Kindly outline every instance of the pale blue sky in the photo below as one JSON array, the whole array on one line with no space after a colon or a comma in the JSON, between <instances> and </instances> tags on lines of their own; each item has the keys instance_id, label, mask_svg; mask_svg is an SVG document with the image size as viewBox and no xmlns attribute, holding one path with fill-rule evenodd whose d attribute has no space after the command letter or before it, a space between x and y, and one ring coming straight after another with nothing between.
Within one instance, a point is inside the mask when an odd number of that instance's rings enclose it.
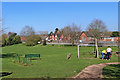
<instances>
[{"instance_id":1,"label":"pale blue sky","mask_svg":"<svg viewBox=\"0 0 120 80\"><path fill-rule=\"evenodd\" d=\"M120 1L120 0L2 0L2 2L116 2Z\"/></svg>"},{"instance_id":2,"label":"pale blue sky","mask_svg":"<svg viewBox=\"0 0 120 80\"><path fill-rule=\"evenodd\" d=\"M104 21L106 25L108 30L110 31L114 31L118 30L118 3L116 2L3 2L2 5L2 10L3 26L6 27L7 27L7 32L16 32L19 34L23 27L26 25L32 26L36 32L39 31L54 31L54 30L57 26L59 29L63 28L63 27L73 23L74 22L77 26L81 25L82 30L85 30L88 24L94 19L100 19Z\"/></svg>"}]
</instances>

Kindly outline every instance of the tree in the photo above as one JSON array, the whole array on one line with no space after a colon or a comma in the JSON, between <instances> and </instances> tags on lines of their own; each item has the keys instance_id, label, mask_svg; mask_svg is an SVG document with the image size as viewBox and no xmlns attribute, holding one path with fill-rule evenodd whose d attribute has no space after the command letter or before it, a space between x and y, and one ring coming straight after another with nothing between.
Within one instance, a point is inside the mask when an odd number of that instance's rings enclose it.
<instances>
[{"instance_id":1,"label":"tree","mask_svg":"<svg viewBox=\"0 0 120 80\"><path fill-rule=\"evenodd\" d=\"M46 40L44 38L43 45L46 45Z\"/></svg>"},{"instance_id":2,"label":"tree","mask_svg":"<svg viewBox=\"0 0 120 80\"><path fill-rule=\"evenodd\" d=\"M4 27L2 22L3 20L0 16L0 36L2 36L2 34L5 34L5 30L8 29Z\"/></svg>"},{"instance_id":3,"label":"tree","mask_svg":"<svg viewBox=\"0 0 120 80\"><path fill-rule=\"evenodd\" d=\"M80 27L76 26L74 23L71 25L69 25L65 27L62 29L61 30L62 34L63 32L64 37L68 37L69 34L71 38L71 41L73 47L75 40L77 44L80 38L80 34L81 30Z\"/></svg>"},{"instance_id":4,"label":"tree","mask_svg":"<svg viewBox=\"0 0 120 80\"><path fill-rule=\"evenodd\" d=\"M78 46L78 59L79 57L79 44L77 43L79 43L81 31L80 26L79 27L77 26L73 23L72 25L69 25L65 27L62 29L61 30L61 31L65 37L68 37L69 34L71 38L72 47L73 46L75 41L76 41L76 42Z\"/></svg>"},{"instance_id":5,"label":"tree","mask_svg":"<svg viewBox=\"0 0 120 80\"><path fill-rule=\"evenodd\" d=\"M15 41L14 38L17 34L18 33L11 33L8 38L9 45L13 45Z\"/></svg>"},{"instance_id":6,"label":"tree","mask_svg":"<svg viewBox=\"0 0 120 80\"><path fill-rule=\"evenodd\" d=\"M21 43L21 39L19 35L16 34L18 33L11 33L11 31L9 35L5 34L2 34L2 46L4 46L16 44Z\"/></svg>"},{"instance_id":7,"label":"tree","mask_svg":"<svg viewBox=\"0 0 120 80\"><path fill-rule=\"evenodd\" d=\"M91 29L92 36L93 36L96 42L95 41L96 47L96 57L99 58L98 47L97 42L98 44L98 40L101 36L101 33L105 33L103 32L107 31L105 23L101 20L97 19L95 19L88 25L88 29Z\"/></svg>"},{"instance_id":8,"label":"tree","mask_svg":"<svg viewBox=\"0 0 120 80\"><path fill-rule=\"evenodd\" d=\"M2 32L2 18L0 16L0 35Z\"/></svg>"},{"instance_id":9,"label":"tree","mask_svg":"<svg viewBox=\"0 0 120 80\"><path fill-rule=\"evenodd\" d=\"M30 36L35 34L35 32L32 27L28 26L25 26L22 30L20 34L20 35L25 37Z\"/></svg>"},{"instance_id":10,"label":"tree","mask_svg":"<svg viewBox=\"0 0 120 80\"><path fill-rule=\"evenodd\" d=\"M12 41L15 43L13 44L16 44L21 43L21 39L19 35L18 35L14 37Z\"/></svg>"},{"instance_id":11,"label":"tree","mask_svg":"<svg viewBox=\"0 0 120 80\"><path fill-rule=\"evenodd\" d=\"M0 16L0 45L1 47L3 43L2 42L2 21Z\"/></svg>"},{"instance_id":12,"label":"tree","mask_svg":"<svg viewBox=\"0 0 120 80\"><path fill-rule=\"evenodd\" d=\"M5 46L6 44L6 42L7 34L2 34L2 46Z\"/></svg>"},{"instance_id":13,"label":"tree","mask_svg":"<svg viewBox=\"0 0 120 80\"><path fill-rule=\"evenodd\" d=\"M38 42L42 40L40 36L38 35L31 35L27 37L26 36L26 41L25 45L30 46L36 46L34 45L38 44Z\"/></svg>"},{"instance_id":14,"label":"tree","mask_svg":"<svg viewBox=\"0 0 120 80\"><path fill-rule=\"evenodd\" d=\"M33 46L37 44L39 40L40 41L41 41L41 37L39 35L35 35L35 32L33 28L29 26L25 26L22 30L20 34L22 36L26 38L25 43L26 41L25 45L29 46Z\"/></svg>"},{"instance_id":15,"label":"tree","mask_svg":"<svg viewBox=\"0 0 120 80\"><path fill-rule=\"evenodd\" d=\"M57 27L55 30L55 35L59 29Z\"/></svg>"},{"instance_id":16,"label":"tree","mask_svg":"<svg viewBox=\"0 0 120 80\"><path fill-rule=\"evenodd\" d=\"M73 23L71 26L71 30L70 37L71 35L72 47L74 45L74 41L76 41L76 43L79 43L81 30L80 27L77 26Z\"/></svg>"},{"instance_id":17,"label":"tree","mask_svg":"<svg viewBox=\"0 0 120 80\"><path fill-rule=\"evenodd\" d=\"M119 37L119 32L118 31L114 31L114 33L113 31L111 37Z\"/></svg>"},{"instance_id":18,"label":"tree","mask_svg":"<svg viewBox=\"0 0 120 80\"><path fill-rule=\"evenodd\" d=\"M51 33L47 36L51 36L53 33L54 32L49 32Z\"/></svg>"},{"instance_id":19,"label":"tree","mask_svg":"<svg viewBox=\"0 0 120 80\"><path fill-rule=\"evenodd\" d=\"M10 45L9 40L8 38L5 38L6 44L6 46Z\"/></svg>"},{"instance_id":20,"label":"tree","mask_svg":"<svg viewBox=\"0 0 120 80\"><path fill-rule=\"evenodd\" d=\"M103 32L107 31L105 23L101 20L97 19L94 20L89 24L88 29L91 29L91 31L94 37L98 39L100 38L101 34L101 32Z\"/></svg>"},{"instance_id":21,"label":"tree","mask_svg":"<svg viewBox=\"0 0 120 80\"><path fill-rule=\"evenodd\" d=\"M0 48L2 45L2 36L0 36Z\"/></svg>"},{"instance_id":22,"label":"tree","mask_svg":"<svg viewBox=\"0 0 120 80\"><path fill-rule=\"evenodd\" d=\"M61 33L65 36L63 37L68 37L68 36L72 31L70 26L68 25L69 26L65 26L65 27L61 29Z\"/></svg>"}]
</instances>

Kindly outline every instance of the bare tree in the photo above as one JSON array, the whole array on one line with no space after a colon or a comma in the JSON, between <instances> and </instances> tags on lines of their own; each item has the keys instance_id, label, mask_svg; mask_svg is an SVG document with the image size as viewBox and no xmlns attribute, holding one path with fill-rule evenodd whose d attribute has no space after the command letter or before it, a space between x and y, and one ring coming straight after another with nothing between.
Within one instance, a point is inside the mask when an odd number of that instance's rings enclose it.
<instances>
[{"instance_id":1,"label":"bare tree","mask_svg":"<svg viewBox=\"0 0 120 80\"><path fill-rule=\"evenodd\" d=\"M2 34L2 19L0 17L0 34Z\"/></svg>"},{"instance_id":2,"label":"bare tree","mask_svg":"<svg viewBox=\"0 0 120 80\"><path fill-rule=\"evenodd\" d=\"M69 25L65 27L62 29L61 30L61 31L65 37L69 37L67 36L70 35L72 44L73 47L74 43L75 41L78 46L78 56L77 56L79 59L79 43L81 31L80 26L79 27L77 26L73 23L72 25Z\"/></svg>"},{"instance_id":3,"label":"bare tree","mask_svg":"<svg viewBox=\"0 0 120 80\"><path fill-rule=\"evenodd\" d=\"M0 16L0 37L3 33L4 35L7 28L5 27L3 27L3 22L2 24L3 20Z\"/></svg>"},{"instance_id":4,"label":"bare tree","mask_svg":"<svg viewBox=\"0 0 120 80\"><path fill-rule=\"evenodd\" d=\"M90 28L92 33L94 37L98 39L98 37L99 39L101 35L100 34L101 32L105 32L107 30L106 27L106 26L102 20L94 19L96 20L94 20L90 23L88 27Z\"/></svg>"},{"instance_id":5,"label":"bare tree","mask_svg":"<svg viewBox=\"0 0 120 80\"><path fill-rule=\"evenodd\" d=\"M61 30L62 34L63 32L64 37L68 37L69 34L71 38L72 46L73 46L75 41L77 44L80 38L80 30L81 32L80 27L76 26L74 23L71 25L69 25L65 27L62 29Z\"/></svg>"},{"instance_id":6,"label":"bare tree","mask_svg":"<svg viewBox=\"0 0 120 80\"><path fill-rule=\"evenodd\" d=\"M72 32L71 29L70 25L67 26L62 29L61 28L61 33L66 37Z\"/></svg>"},{"instance_id":7,"label":"bare tree","mask_svg":"<svg viewBox=\"0 0 120 80\"><path fill-rule=\"evenodd\" d=\"M26 37L32 35L36 34L35 33L35 32L32 27L28 26L25 26L22 30L20 34L21 36L25 36Z\"/></svg>"},{"instance_id":8,"label":"bare tree","mask_svg":"<svg viewBox=\"0 0 120 80\"><path fill-rule=\"evenodd\" d=\"M97 19L95 19L89 24L88 29L91 29L92 36L94 37L96 46L96 57L99 58L98 48L98 44L96 43L98 43L98 39L100 39L102 32L103 34L106 30L107 31L105 23L101 20Z\"/></svg>"},{"instance_id":9,"label":"bare tree","mask_svg":"<svg viewBox=\"0 0 120 80\"><path fill-rule=\"evenodd\" d=\"M71 26L71 31L70 36L71 34L72 47L74 44L74 42L78 43L80 39L80 35L81 31L80 27L77 26L73 23Z\"/></svg>"}]
</instances>

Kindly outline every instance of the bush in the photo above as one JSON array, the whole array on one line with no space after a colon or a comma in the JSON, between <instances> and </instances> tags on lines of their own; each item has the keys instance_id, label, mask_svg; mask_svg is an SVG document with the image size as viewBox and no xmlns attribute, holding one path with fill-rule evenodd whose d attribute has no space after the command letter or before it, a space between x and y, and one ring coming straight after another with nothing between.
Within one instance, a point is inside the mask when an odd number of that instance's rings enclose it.
<instances>
[{"instance_id":1,"label":"bush","mask_svg":"<svg viewBox=\"0 0 120 80\"><path fill-rule=\"evenodd\" d=\"M21 39L19 35L17 37L16 35L13 39L15 45L16 44L21 43Z\"/></svg>"},{"instance_id":2,"label":"bush","mask_svg":"<svg viewBox=\"0 0 120 80\"><path fill-rule=\"evenodd\" d=\"M37 43L30 41L28 41L24 44L27 46L35 46Z\"/></svg>"},{"instance_id":3,"label":"bush","mask_svg":"<svg viewBox=\"0 0 120 80\"><path fill-rule=\"evenodd\" d=\"M5 46L6 44L6 42L7 34L2 34L2 46Z\"/></svg>"},{"instance_id":4,"label":"bush","mask_svg":"<svg viewBox=\"0 0 120 80\"><path fill-rule=\"evenodd\" d=\"M19 35L16 34L18 33L13 33L8 36L7 34L3 34L2 37L2 46L6 46L16 44L21 43L21 39Z\"/></svg>"},{"instance_id":5,"label":"bush","mask_svg":"<svg viewBox=\"0 0 120 80\"><path fill-rule=\"evenodd\" d=\"M15 41L15 39L14 39L17 34L18 33L12 33L9 37L8 39L9 45L13 45Z\"/></svg>"},{"instance_id":6,"label":"bush","mask_svg":"<svg viewBox=\"0 0 120 80\"><path fill-rule=\"evenodd\" d=\"M44 40L43 43L43 45L46 45L46 40Z\"/></svg>"},{"instance_id":7,"label":"bush","mask_svg":"<svg viewBox=\"0 0 120 80\"><path fill-rule=\"evenodd\" d=\"M7 46L10 45L10 42L8 38L4 39L6 40L6 44Z\"/></svg>"},{"instance_id":8,"label":"bush","mask_svg":"<svg viewBox=\"0 0 120 80\"><path fill-rule=\"evenodd\" d=\"M38 35L32 35L27 37L26 36L26 40L25 43L26 41L25 45L28 46L33 46L37 45L40 40L41 42L41 37Z\"/></svg>"},{"instance_id":9,"label":"bush","mask_svg":"<svg viewBox=\"0 0 120 80\"><path fill-rule=\"evenodd\" d=\"M6 44L6 40L4 38L2 41L2 46L5 46Z\"/></svg>"}]
</instances>

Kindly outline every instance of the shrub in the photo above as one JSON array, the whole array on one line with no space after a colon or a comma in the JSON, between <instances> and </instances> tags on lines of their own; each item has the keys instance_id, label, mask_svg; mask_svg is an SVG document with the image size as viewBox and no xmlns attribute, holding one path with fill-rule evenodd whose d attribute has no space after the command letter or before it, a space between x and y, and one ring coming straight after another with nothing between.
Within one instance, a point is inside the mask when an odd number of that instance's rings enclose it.
<instances>
[{"instance_id":1,"label":"shrub","mask_svg":"<svg viewBox=\"0 0 120 80\"><path fill-rule=\"evenodd\" d=\"M2 46L5 46L6 44L6 42L7 34L3 34L2 37Z\"/></svg>"},{"instance_id":2,"label":"shrub","mask_svg":"<svg viewBox=\"0 0 120 80\"><path fill-rule=\"evenodd\" d=\"M10 45L10 42L8 38L6 38L5 41L6 41L6 45Z\"/></svg>"},{"instance_id":3,"label":"shrub","mask_svg":"<svg viewBox=\"0 0 120 80\"><path fill-rule=\"evenodd\" d=\"M5 46L6 44L6 40L4 38L2 41L2 46Z\"/></svg>"},{"instance_id":4,"label":"shrub","mask_svg":"<svg viewBox=\"0 0 120 80\"><path fill-rule=\"evenodd\" d=\"M38 35L32 35L27 37L26 36L26 40L25 43L26 41L25 45L28 46L33 46L37 45L40 40L41 42L41 37Z\"/></svg>"},{"instance_id":5,"label":"shrub","mask_svg":"<svg viewBox=\"0 0 120 80\"><path fill-rule=\"evenodd\" d=\"M46 40L44 40L43 43L43 45L46 45Z\"/></svg>"},{"instance_id":6,"label":"shrub","mask_svg":"<svg viewBox=\"0 0 120 80\"><path fill-rule=\"evenodd\" d=\"M21 39L19 35L16 34L18 33L12 33L8 35L7 34L3 34L2 37L2 46L4 46L16 44L21 43Z\"/></svg>"},{"instance_id":7,"label":"shrub","mask_svg":"<svg viewBox=\"0 0 120 80\"><path fill-rule=\"evenodd\" d=\"M14 44L16 44L21 43L21 39L19 35L18 35L13 38Z\"/></svg>"}]
</instances>

